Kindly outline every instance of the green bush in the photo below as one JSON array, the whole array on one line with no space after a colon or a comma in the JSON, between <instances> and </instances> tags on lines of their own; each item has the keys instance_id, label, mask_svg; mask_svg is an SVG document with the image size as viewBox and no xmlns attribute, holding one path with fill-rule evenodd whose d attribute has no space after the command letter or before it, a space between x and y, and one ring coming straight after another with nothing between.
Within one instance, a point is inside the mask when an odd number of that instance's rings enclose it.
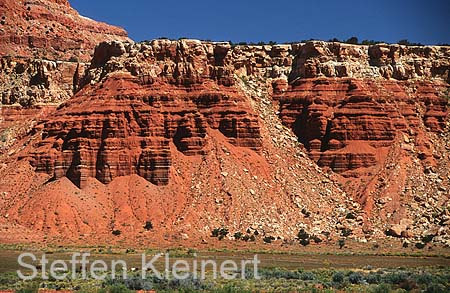
<instances>
[{"instance_id":1,"label":"green bush","mask_svg":"<svg viewBox=\"0 0 450 293\"><path fill-rule=\"evenodd\" d=\"M101 293L131 293L135 291L133 291L128 289L125 285L121 284L119 285L114 285L106 287L106 288L99 291Z\"/></svg>"},{"instance_id":2,"label":"green bush","mask_svg":"<svg viewBox=\"0 0 450 293\"><path fill-rule=\"evenodd\" d=\"M392 287L388 284L385 283L381 284L372 289L369 290L369 292L374 293L388 293L392 292Z\"/></svg>"},{"instance_id":3,"label":"green bush","mask_svg":"<svg viewBox=\"0 0 450 293\"><path fill-rule=\"evenodd\" d=\"M358 38L353 36L353 37L350 38L345 41L346 43L351 44L357 44L359 43Z\"/></svg>"},{"instance_id":4,"label":"green bush","mask_svg":"<svg viewBox=\"0 0 450 293\"><path fill-rule=\"evenodd\" d=\"M382 280L383 282L391 284L395 284L397 285L407 280L408 279L408 275L404 272L393 272L395 273L390 273L385 275Z\"/></svg>"},{"instance_id":5,"label":"green bush","mask_svg":"<svg viewBox=\"0 0 450 293\"><path fill-rule=\"evenodd\" d=\"M275 238L276 237L271 236L267 236L263 238L263 241L266 243L272 243L273 240L274 242Z\"/></svg>"},{"instance_id":6,"label":"green bush","mask_svg":"<svg viewBox=\"0 0 450 293\"><path fill-rule=\"evenodd\" d=\"M355 284L361 284L365 282L364 276L361 273L357 272L353 272L349 275L348 279L350 283Z\"/></svg>"},{"instance_id":7,"label":"green bush","mask_svg":"<svg viewBox=\"0 0 450 293\"><path fill-rule=\"evenodd\" d=\"M337 272L333 274L332 280L334 283L341 284L344 282L345 278L345 274L342 272Z\"/></svg>"},{"instance_id":8,"label":"green bush","mask_svg":"<svg viewBox=\"0 0 450 293\"><path fill-rule=\"evenodd\" d=\"M24 288L17 290L16 289L16 293L33 293L38 292L39 286L39 284L34 282L33 283L27 284Z\"/></svg>"},{"instance_id":9,"label":"green bush","mask_svg":"<svg viewBox=\"0 0 450 293\"><path fill-rule=\"evenodd\" d=\"M121 235L121 231L119 230L113 230L112 233L114 236L118 236Z\"/></svg>"},{"instance_id":10,"label":"green bush","mask_svg":"<svg viewBox=\"0 0 450 293\"><path fill-rule=\"evenodd\" d=\"M348 228L345 228L341 230L341 234L343 237L347 237L351 235L352 234L352 230Z\"/></svg>"},{"instance_id":11,"label":"green bush","mask_svg":"<svg viewBox=\"0 0 450 293\"><path fill-rule=\"evenodd\" d=\"M309 239L310 235L302 228L298 233L297 238L298 236L298 239L302 240Z\"/></svg>"},{"instance_id":12,"label":"green bush","mask_svg":"<svg viewBox=\"0 0 450 293\"><path fill-rule=\"evenodd\" d=\"M426 244L424 243L419 242L415 244L415 247L419 249L421 249L425 248Z\"/></svg>"},{"instance_id":13,"label":"green bush","mask_svg":"<svg viewBox=\"0 0 450 293\"><path fill-rule=\"evenodd\" d=\"M302 246L306 246L310 244L310 240L308 239L302 239L301 238L300 243Z\"/></svg>"},{"instance_id":14,"label":"green bush","mask_svg":"<svg viewBox=\"0 0 450 293\"><path fill-rule=\"evenodd\" d=\"M300 275L300 279L305 281L310 280L315 280L316 278L314 273L310 271L305 271L307 272L302 272Z\"/></svg>"},{"instance_id":15,"label":"green bush","mask_svg":"<svg viewBox=\"0 0 450 293\"><path fill-rule=\"evenodd\" d=\"M376 272L370 272L366 277L366 281L370 284L377 284L381 283L382 279L380 273Z\"/></svg>"},{"instance_id":16,"label":"green bush","mask_svg":"<svg viewBox=\"0 0 450 293\"><path fill-rule=\"evenodd\" d=\"M229 232L228 228L214 228L212 232L212 237L216 237L220 240L224 239L229 233Z\"/></svg>"},{"instance_id":17,"label":"green bush","mask_svg":"<svg viewBox=\"0 0 450 293\"><path fill-rule=\"evenodd\" d=\"M432 284L428 284L427 287L424 292L427 293L444 293L449 292L449 287L448 289L445 285L438 283L430 283Z\"/></svg>"},{"instance_id":18,"label":"green bush","mask_svg":"<svg viewBox=\"0 0 450 293\"><path fill-rule=\"evenodd\" d=\"M145 226L144 224L144 229L148 231L153 229L153 225L151 221L146 221Z\"/></svg>"}]
</instances>

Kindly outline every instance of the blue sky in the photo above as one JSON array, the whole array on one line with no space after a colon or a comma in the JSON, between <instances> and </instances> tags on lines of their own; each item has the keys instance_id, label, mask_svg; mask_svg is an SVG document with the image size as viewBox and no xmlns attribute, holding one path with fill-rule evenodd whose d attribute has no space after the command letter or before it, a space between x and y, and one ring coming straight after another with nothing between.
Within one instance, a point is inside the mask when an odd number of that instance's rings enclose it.
<instances>
[{"instance_id":1,"label":"blue sky","mask_svg":"<svg viewBox=\"0 0 450 293\"><path fill-rule=\"evenodd\" d=\"M396 42L402 39L427 44L450 43L450 0L376 0L372 1L360 0L326 0L294 1L278 0L274 1L262 0L257 1L235 0L222 1L190 0L179 1L161 0L157 1L147 0L114 1L102 0L69 0L72 6L85 16L123 27L127 30L131 38L138 41L164 37L175 39L182 37L219 41L224 40L253 42L266 41L287 42L308 39L318 39L327 40L332 38L345 39L355 36L361 40L365 39L382 40L388 42Z\"/></svg>"}]
</instances>

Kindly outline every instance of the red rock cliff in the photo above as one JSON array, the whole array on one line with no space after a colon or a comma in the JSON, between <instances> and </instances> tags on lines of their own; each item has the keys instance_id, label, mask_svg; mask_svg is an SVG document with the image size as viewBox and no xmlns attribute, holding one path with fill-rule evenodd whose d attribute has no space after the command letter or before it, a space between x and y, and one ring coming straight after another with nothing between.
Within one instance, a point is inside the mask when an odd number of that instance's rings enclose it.
<instances>
[{"instance_id":1,"label":"red rock cliff","mask_svg":"<svg viewBox=\"0 0 450 293\"><path fill-rule=\"evenodd\" d=\"M108 183L118 176L137 174L157 185L168 184L171 163L170 142L179 151L188 156L205 154L204 147L207 141L207 132L209 128L218 130L234 145L248 148L258 151L261 147L261 138L257 116L248 106L239 92L233 87L234 81L232 74L216 64L222 62L214 57L213 46L205 46L199 41L159 41L152 43L145 55L139 52L140 57L147 59L135 64L117 64L117 66L127 66L131 73L121 73L120 68L115 67L115 71L108 74L96 85L86 87L67 103L63 104L54 116L50 116L48 121L41 125L43 141L36 145L32 163L39 171L47 172L57 179L66 176L79 186L84 186L87 177L94 177L104 183ZM109 45L105 43L98 46L92 62L90 74L109 66L116 66L112 63L105 64L111 58L118 57L130 50L131 45L114 42ZM139 54L137 50L131 54Z\"/></svg>"},{"instance_id":2,"label":"red rock cliff","mask_svg":"<svg viewBox=\"0 0 450 293\"><path fill-rule=\"evenodd\" d=\"M61 207L61 199L52 197L50 191L63 190L76 204L68 207L71 213L94 218L103 224L98 230L108 234L106 226L120 223L132 233L149 217L161 223L161 233L171 231L208 234L214 225L230 227L234 231L254 229L290 238L300 226L319 233L328 231L336 238L349 228L354 233L351 237L382 237L390 224L410 223L403 229L418 239L432 229L444 244L448 239L448 225L439 225L449 219L442 207L449 205L448 194L450 157L448 103L450 47L410 47L391 45L362 46L320 42L302 44L267 46L240 46L191 40L156 40L138 44L123 42L106 42L98 45L91 63L80 77L80 91L39 123L26 138L12 147L9 159L32 164L33 170L23 166L25 174L33 174L33 183L20 189L11 186L8 165L0 182L17 194L30 193L31 203L43 197ZM75 231L96 231L94 226L58 217L33 221L19 213L21 204L7 209L18 222L42 231L51 230L55 233L66 233L54 223L64 221ZM85 212L76 191L94 207ZM362 216L357 219L347 218L349 212ZM81 189L66 181L66 177Z\"/></svg>"},{"instance_id":3,"label":"red rock cliff","mask_svg":"<svg viewBox=\"0 0 450 293\"><path fill-rule=\"evenodd\" d=\"M90 61L94 49L98 42L109 40L128 40L126 33L123 29L97 22L81 16L71 8L68 1L60 0L49 1L45 0L24 1L6 0L0 0L0 110L2 114L0 121L0 134L4 132L6 138L0 142L0 152L28 129L36 118L42 113L48 112L45 108L51 109L72 96L78 85L79 75L83 73L86 62ZM39 114L34 117L32 113Z\"/></svg>"},{"instance_id":4,"label":"red rock cliff","mask_svg":"<svg viewBox=\"0 0 450 293\"><path fill-rule=\"evenodd\" d=\"M0 56L15 56L45 58L51 60L62 60L67 61L71 58L85 61L89 60L93 49L97 43L107 40L127 40L127 33L122 29L82 17L70 7L69 1L59 0L52 1L46 0L25 0L21 1L11 0L0 0Z\"/></svg>"}]
</instances>

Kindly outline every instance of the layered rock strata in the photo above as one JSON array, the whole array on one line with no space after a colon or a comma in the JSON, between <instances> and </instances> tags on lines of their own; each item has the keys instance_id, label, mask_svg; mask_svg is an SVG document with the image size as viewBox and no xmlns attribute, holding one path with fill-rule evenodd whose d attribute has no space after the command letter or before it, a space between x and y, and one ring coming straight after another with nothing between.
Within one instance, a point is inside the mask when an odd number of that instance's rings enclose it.
<instances>
[{"instance_id":1,"label":"layered rock strata","mask_svg":"<svg viewBox=\"0 0 450 293\"><path fill-rule=\"evenodd\" d=\"M25 0L21 1L11 0L0 0L0 56L25 57L52 60L70 61L70 58L86 62L90 60L93 49L99 42L109 40L128 40L126 32L122 29L92 20L79 15L70 5L68 1L50 0Z\"/></svg>"},{"instance_id":2,"label":"layered rock strata","mask_svg":"<svg viewBox=\"0 0 450 293\"><path fill-rule=\"evenodd\" d=\"M55 224L61 221L75 231L96 231L86 218L93 217L102 222L102 233L121 224L128 233L135 233L147 217L159 223L161 235L176 230L184 240L194 229L204 236L221 225L234 231L262 231L270 235L294 237L300 227L327 240L328 231L335 239L351 232L354 238L384 237L391 223L409 223L404 234L419 239L431 231L445 243L448 239L448 217L447 213L449 180L448 131L449 47L409 47L383 44L364 46L319 42L301 44L266 46L232 46L227 43L215 43L192 40L157 40L137 44L126 42L106 42L98 45L92 60L79 75L76 95L43 118L23 140L13 146L8 160L19 159L24 174L33 174L32 184L18 188L11 181L9 160L3 172L8 175L0 180L10 194L18 194L34 202L43 197L74 214L77 222L60 216L32 222L36 229L65 232ZM29 226L31 220L21 214L22 204L3 209L11 212L13 219ZM66 199L51 197L49 191L62 190L77 204L66 206ZM85 211L81 200L87 200L93 208Z\"/></svg>"},{"instance_id":3,"label":"layered rock strata","mask_svg":"<svg viewBox=\"0 0 450 293\"><path fill-rule=\"evenodd\" d=\"M244 98L233 85L234 80L231 72L227 72L221 64L220 57L210 56L200 42L189 42L169 43L162 41L154 44L155 50L139 54L142 59L140 63L115 63L109 59L126 50L121 43L114 43L109 47L103 44L98 47L85 81L90 84L62 107L41 126L43 139L32 154L32 164L40 172L47 172L57 179L66 176L78 186L83 186L87 177L94 177L106 184L118 176L137 174L157 185L167 185L171 163L170 142L179 151L188 156L204 154L208 128L219 130L234 146L245 147L258 151L261 147L261 139L257 115L247 105ZM100 80L96 83L94 79L98 72ZM102 68L115 68L109 73ZM127 70L118 66L126 66Z\"/></svg>"}]
</instances>

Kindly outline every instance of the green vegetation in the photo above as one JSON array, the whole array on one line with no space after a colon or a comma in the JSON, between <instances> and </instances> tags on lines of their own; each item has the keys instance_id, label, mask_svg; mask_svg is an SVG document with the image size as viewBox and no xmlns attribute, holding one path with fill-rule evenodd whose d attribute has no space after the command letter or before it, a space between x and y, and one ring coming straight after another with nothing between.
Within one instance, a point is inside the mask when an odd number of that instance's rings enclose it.
<instances>
[{"instance_id":1,"label":"green vegetation","mask_svg":"<svg viewBox=\"0 0 450 293\"><path fill-rule=\"evenodd\" d=\"M272 241L276 240L276 238L272 236L265 236L263 239L264 242L267 243L272 243Z\"/></svg>"},{"instance_id":2,"label":"green vegetation","mask_svg":"<svg viewBox=\"0 0 450 293\"><path fill-rule=\"evenodd\" d=\"M419 43L417 43L411 42L406 39L401 39L403 40L399 40L397 43L401 45L410 46L423 46L423 44Z\"/></svg>"},{"instance_id":3,"label":"green vegetation","mask_svg":"<svg viewBox=\"0 0 450 293\"><path fill-rule=\"evenodd\" d=\"M71 56L68 61L71 62L78 63L79 61L78 57L76 56Z\"/></svg>"},{"instance_id":4,"label":"green vegetation","mask_svg":"<svg viewBox=\"0 0 450 293\"><path fill-rule=\"evenodd\" d=\"M215 228L212 232L212 237L216 237L220 240L223 240L229 233L229 232L228 228L221 227L223 228Z\"/></svg>"},{"instance_id":5,"label":"green vegetation","mask_svg":"<svg viewBox=\"0 0 450 293\"><path fill-rule=\"evenodd\" d=\"M214 279L209 274L205 280L198 279L191 275L182 280L171 278L158 279L153 275L149 275L143 280L139 272L130 273L126 279L119 278L115 279L108 278L102 281L92 279L84 280L67 278L61 281L53 280L37 280L29 282L22 282L14 273L0 274L0 290L13 289L19 292L35 292L40 288L59 290L73 290L77 292L133 292L137 290L155 290L159 292L302 292L334 292L338 291L349 292L449 292L450 288L450 270L446 267L425 267L414 269L399 268L393 269L375 269L368 268L357 270L340 270L328 269L306 270L290 270L279 268L262 268L259 272L260 280L256 280L252 270L244 271L246 279L239 278L234 280Z\"/></svg>"},{"instance_id":6,"label":"green vegetation","mask_svg":"<svg viewBox=\"0 0 450 293\"><path fill-rule=\"evenodd\" d=\"M366 40L358 41L360 40L356 37L354 36L346 40L340 40L336 38L330 39L329 42L336 42L352 44L371 45L379 44L381 43L385 43L384 41L370 40L364 39Z\"/></svg>"},{"instance_id":7,"label":"green vegetation","mask_svg":"<svg viewBox=\"0 0 450 293\"><path fill-rule=\"evenodd\" d=\"M353 36L346 40L340 40L336 38L330 39L329 42L336 42L352 44L359 45L357 44L366 45L373 45L381 43L385 43L384 41L370 40L364 39L366 40L359 41L358 37ZM401 45L410 46L425 46L423 45L424 44L411 42L406 39L402 39L397 42L397 44ZM440 45L444 46L447 44L441 44Z\"/></svg>"},{"instance_id":8,"label":"green vegetation","mask_svg":"<svg viewBox=\"0 0 450 293\"><path fill-rule=\"evenodd\" d=\"M112 233L114 236L118 236L121 235L121 231L119 230L113 230Z\"/></svg>"},{"instance_id":9,"label":"green vegetation","mask_svg":"<svg viewBox=\"0 0 450 293\"><path fill-rule=\"evenodd\" d=\"M237 232L234 234L234 238L237 240L240 240L242 238L243 234L242 232Z\"/></svg>"},{"instance_id":10,"label":"green vegetation","mask_svg":"<svg viewBox=\"0 0 450 293\"><path fill-rule=\"evenodd\" d=\"M228 41L232 47L234 47L238 45L241 46L261 46L268 45L272 46L277 44L277 42L273 41L266 42L262 41L256 43L254 42L248 42L242 41L237 43L231 42L233 41Z\"/></svg>"},{"instance_id":11,"label":"green vegetation","mask_svg":"<svg viewBox=\"0 0 450 293\"><path fill-rule=\"evenodd\" d=\"M144 224L144 229L148 231L152 230L153 229L153 225L151 221L146 221L145 226Z\"/></svg>"}]
</instances>

